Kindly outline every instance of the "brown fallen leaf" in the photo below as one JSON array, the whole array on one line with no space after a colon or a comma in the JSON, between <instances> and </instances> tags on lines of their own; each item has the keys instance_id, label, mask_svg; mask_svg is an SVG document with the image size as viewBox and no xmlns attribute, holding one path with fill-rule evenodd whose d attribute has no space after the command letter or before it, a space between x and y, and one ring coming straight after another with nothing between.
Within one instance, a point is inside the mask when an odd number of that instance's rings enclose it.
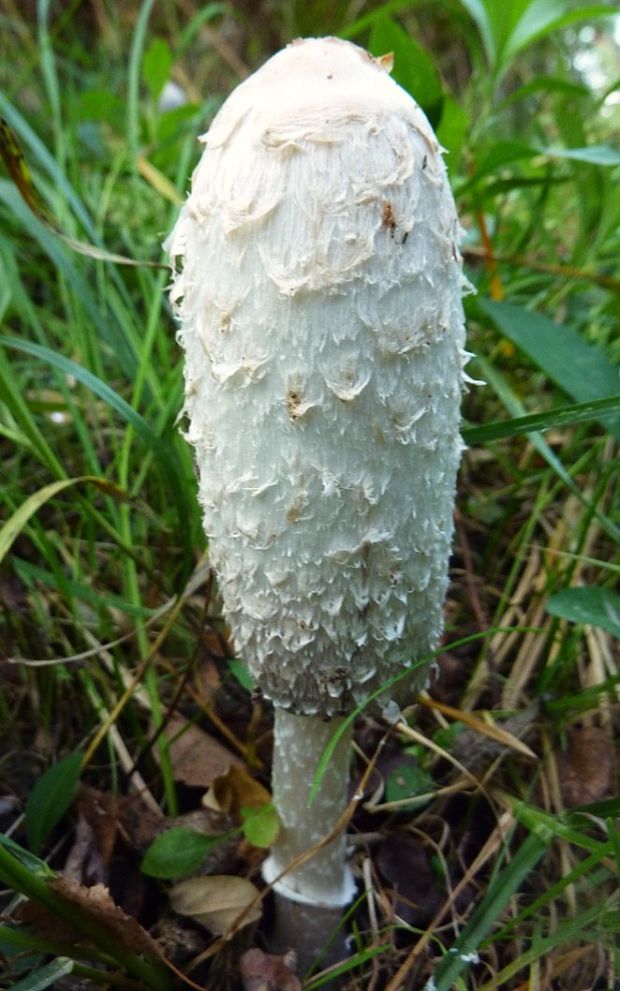
<instances>
[{"instance_id":1,"label":"brown fallen leaf","mask_svg":"<svg viewBox=\"0 0 620 991\"><path fill-rule=\"evenodd\" d=\"M107 888L102 884L86 887L62 876L49 880L49 887L67 903L78 910L81 918L86 917L105 929L126 948L135 953L156 957L161 957L156 943L136 919L123 911L113 900ZM61 918L37 902L29 901L19 911L19 920L28 923L37 935L47 939L70 943L78 942L84 938L83 933L69 921Z\"/></svg>"},{"instance_id":2,"label":"brown fallen leaf","mask_svg":"<svg viewBox=\"0 0 620 991\"><path fill-rule=\"evenodd\" d=\"M211 875L186 880L174 885L170 892L170 903L173 910L179 914L190 917L195 921L203 925L216 935L224 935L244 909L257 897L258 890L250 881L242 877L231 875ZM243 926L259 919L262 913L260 904L255 904L242 921Z\"/></svg>"},{"instance_id":3,"label":"brown fallen leaf","mask_svg":"<svg viewBox=\"0 0 620 991\"><path fill-rule=\"evenodd\" d=\"M83 785L81 785L78 791L77 801L78 813L88 821L93 831L97 848L104 866L108 866L115 847L118 825L118 796Z\"/></svg>"},{"instance_id":4,"label":"brown fallen leaf","mask_svg":"<svg viewBox=\"0 0 620 991\"><path fill-rule=\"evenodd\" d=\"M66 878L79 883L106 883L108 879L106 867L97 846L94 830L85 816L79 812L75 830L74 840L65 862L63 872Z\"/></svg>"},{"instance_id":5,"label":"brown fallen leaf","mask_svg":"<svg viewBox=\"0 0 620 991\"><path fill-rule=\"evenodd\" d=\"M60 944L72 945L79 942L83 937L81 933L72 926L70 922L53 913L38 902L29 900L19 905L14 914L15 920L29 927L30 931L36 936Z\"/></svg>"},{"instance_id":6,"label":"brown fallen leaf","mask_svg":"<svg viewBox=\"0 0 620 991\"><path fill-rule=\"evenodd\" d=\"M281 956L267 954L257 948L252 948L244 953L240 959L240 974L244 991L301 991L301 982L294 972L296 961L296 956L293 951Z\"/></svg>"},{"instance_id":7,"label":"brown fallen leaf","mask_svg":"<svg viewBox=\"0 0 620 991\"><path fill-rule=\"evenodd\" d=\"M98 883L108 884L109 867L117 839L118 823L117 797L86 786L80 786L75 803L77 811L77 821L74 841L66 860L63 873L65 877L76 882L91 885Z\"/></svg>"},{"instance_id":8,"label":"brown fallen leaf","mask_svg":"<svg viewBox=\"0 0 620 991\"><path fill-rule=\"evenodd\" d=\"M158 812L146 806L138 795L118 796L119 829L124 839L136 850L143 853L157 835L167 827L166 818L162 812Z\"/></svg>"},{"instance_id":9,"label":"brown fallen leaf","mask_svg":"<svg viewBox=\"0 0 620 991\"><path fill-rule=\"evenodd\" d=\"M573 807L603 800L612 795L616 760L614 746L609 734L604 728L595 726L582 726L573 728L569 733L567 750L557 757L558 773L563 800L566 807Z\"/></svg>"},{"instance_id":10,"label":"brown fallen leaf","mask_svg":"<svg viewBox=\"0 0 620 991\"><path fill-rule=\"evenodd\" d=\"M133 952L158 957L159 953L157 944L136 919L128 915L115 903L106 887L100 884L89 887L76 884L62 877L50 881L50 887L67 901L79 909L82 915L86 914L110 931L118 941Z\"/></svg>"},{"instance_id":11,"label":"brown fallen leaf","mask_svg":"<svg viewBox=\"0 0 620 991\"><path fill-rule=\"evenodd\" d=\"M202 704L210 704L214 702L216 694L221 686L221 679L218 666L210 655L216 652L209 644L209 638L207 638L207 655L198 665L195 678L195 684L199 699ZM218 656L226 657L220 649Z\"/></svg>"},{"instance_id":12,"label":"brown fallen leaf","mask_svg":"<svg viewBox=\"0 0 620 991\"><path fill-rule=\"evenodd\" d=\"M237 763L230 766L228 770L214 781L209 791L203 799L203 806L236 816L238 816L243 808L250 808L257 809L272 802L271 793L261 784L253 778L243 765Z\"/></svg>"},{"instance_id":13,"label":"brown fallen leaf","mask_svg":"<svg viewBox=\"0 0 620 991\"><path fill-rule=\"evenodd\" d=\"M209 788L217 778L226 773L232 765L240 765L240 760L215 738L180 716L174 715L166 726L166 735L169 741L170 756L175 779L190 787ZM155 756L158 749L154 748Z\"/></svg>"}]
</instances>

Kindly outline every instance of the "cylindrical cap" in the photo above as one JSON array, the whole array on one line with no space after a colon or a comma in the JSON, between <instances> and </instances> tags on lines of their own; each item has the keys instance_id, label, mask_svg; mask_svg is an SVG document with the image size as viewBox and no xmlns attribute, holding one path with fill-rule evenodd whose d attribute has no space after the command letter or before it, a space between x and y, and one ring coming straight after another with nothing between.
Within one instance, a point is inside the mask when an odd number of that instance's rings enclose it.
<instances>
[{"instance_id":1,"label":"cylindrical cap","mask_svg":"<svg viewBox=\"0 0 620 991\"><path fill-rule=\"evenodd\" d=\"M205 526L227 616L240 654L247 660L258 686L277 704L295 711L328 715L349 711L386 681L435 648L442 626L442 607L447 584L456 473L460 455L459 408L465 355L458 220L437 141L422 111L369 54L348 42L327 38L296 41L235 89L212 123L187 201L169 241L170 256L180 262L171 295L180 319L179 340L185 351L187 436L195 447Z\"/></svg>"}]
</instances>

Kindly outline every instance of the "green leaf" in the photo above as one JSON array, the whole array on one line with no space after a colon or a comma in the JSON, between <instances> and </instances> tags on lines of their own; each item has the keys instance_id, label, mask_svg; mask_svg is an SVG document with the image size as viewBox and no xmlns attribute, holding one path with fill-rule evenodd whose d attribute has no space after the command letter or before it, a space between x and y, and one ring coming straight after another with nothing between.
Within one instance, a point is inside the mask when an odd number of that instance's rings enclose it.
<instances>
[{"instance_id":1,"label":"green leaf","mask_svg":"<svg viewBox=\"0 0 620 991\"><path fill-rule=\"evenodd\" d=\"M25 812L26 832L31 850L35 853L39 852L46 837L60 820L71 804L79 779L83 756L81 752L73 752L48 769L38 780L27 802Z\"/></svg>"},{"instance_id":2,"label":"green leaf","mask_svg":"<svg viewBox=\"0 0 620 991\"><path fill-rule=\"evenodd\" d=\"M117 130L124 111L124 102L108 90L87 90L78 94L73 110L74 118L79 121L90 121L105 122Z\"/></svg>"},{"instance_id":3,"label":"green leaf","mask_svg":"<svg viewBox=\"0 0 620 991\"><path fill-rule=\"evenodd\" d=\"M550 814L541 809L519 800L510 798L518 819L534 834L541 838L545 843L549 843L554 839L561 839L582 849L600 853L603 846L601 842L582 830L576 828L571 823L576 819L574 815L567 820L564 816Z\"/></svg>"},{"instance_id":4,"label":"green leaf","mask_svg":"<svg viewBox=\"0 0 620 991\"><path fill-rule=\"evenodd\" d=\"M250 844L259 848L267 848L271 846L279 834L281 825L273 803L268 803L255 808L245 807L241 809L243 834Z\"/></svg>"},{"instance_id":5,"label":"green leaf","mask_svg":"<svg viewBox=\"0 0 620 991\"><path fill-rule=\"evenodd\" d=\"M72 972L74 968L74 961L66 957L60 957L31 973L26 977L16 983L11 985L13 991L43 991L47 988L52 986L58 981Z\"/></svg>"},{"instance_id":6,"label":"green leaf","mask_svg":"<svg viewBox=\"0 0 620 991\"><path fill-rule=\"evenodd\" d=\"M386 0L379 8L369 11L358 18L352 23L345 26L338 32L340 38L347 39L354 38L371 29L376 20L391 14L396 14L403 10L410 10L414 7L422 4L423 0Z\"/></svg>"},{"instance_id":7,"label":"green leaf","mask_svg":"<svg viewBox=\"0 0 620 991\"><path fill-rule=\"evenodd\" d=\"M480 176L494 171L502 166L517 160L532 157L536 154L536 148L521 142L509 141L497 141L490 147L488 151L479 163L476 170L476 176Z\"/></svg>"},{"instance_id":8,"label":"green leaf","mask_svg":"<svg viewBox=\"0 0 620 991\"><path fill-rule=\"evenodd\" d=\"M460 0L478 26L489 65L498 78L506 71L517 53L546 36L580 21L603 16L609 17L614 15L613 7L602 4L588 5L570 10L567 0L501 0Z\"/></svg>"},{"instance_id":9,"label":"green leaf","mask_svg":"<svg viewBox=\"0 0 620 991\"><path fill-rule=\"evenodd\" d=\"M486 5L482 0L461 0L461 2L477 25L488 61L491 66L495 66L497 51L496 41Z\"/></svg>"},{"instance_id":10,"label":"green leaf","mask_svg":"<svg viewBox=\"0 0 620 991\"><path fill-rule=\"evenodd\" d=\"M127 70L127 105L125 135L125 141L129 162L136 168L140 149L140 86L143 57L149 25L149 20L156 0L142 0L139 9L139 13L132 33Z\"/></svg>"},{"instance_id":11,"label":"green leaf","mask_svg":"<svg viewBox=\"0 0 620 991\"><path fill-rule=\"evenodd\" d=\"M536 961L546 957L551 953L557 953L563 943L573 948L581 941L588 938L588 934L604 925L605 918L609 916L609 901L604 898L595 900L594 904L580 910L555 926L551 936L541 936L539 928L535 927L534 931L535 935L530 945L504 966L502 970L494 975L497 987L512 986L510 979L521 970L530 967Z\"/></svg>"},{"instance_id":12,"label":"green leaf","mask_svg":"<svg viewBox=\"0 0 620 991\"><path fill-rule=\"evenodd\" d=\"M496 60L495 69L502 70L506 68L508 57L509 42L528 10L537 4L538 0L502 0L501 4L493 0L483 0L487 12L495 44L496 54ZM549 6L561 11L562 7L562 0L542 0Z\"/></svg>"},{"instance_id":13,"label":"green leaf","mask_svg":"<svg viewBox=\"0 0 620 991\"><path fill-rule=\"evenodd\" d=\"M246 663L239 659L232 659L228 661L228 666L231 672L240 685L250 694L254 689L253 681L248 669Z\"/></svg>"},{"instance_id":14,"label":"green leaf","mask_svg":"<svg viewBox=\"0 0 620 991\"><path fill-rule=\"evenodd\" d=\"M552 428L566 426L600 419L603 413L620 411L620 395L609 398L556 408L540 413L532 414L462 430L463 438L469 446L503 438L511 437Z\"/></svg>"},{"instance_id":15,"label":"green leaf","mask_svg":"<svg viewBox=\"0 0 620 991\"><path fill-rule=\"evenodd\" d=\"M19 137L29 151L47 173L54 187L61 192L82 224L90 239L96 243L100 243L97 225L90 216L81 200L69 182L62 167L44 143L32 129L25 119L9 101L4 93L0 91L0 113Z\"/></svg>"},{"instance_id":16,"label":"green leaf","mask_svg":"<svg viewBox=\"0 0 620 991\"><path fill-rule=\"evenodd\" d=\"M369 41L369 48L373 55L380 56L392 52L394 56L393 78L413 97L426 113L433 124L438 122L443 94L441 82L432 60L423 48L399 25L388 16L383 15L374 21Z\"/></svg>"},{"instance_id":17,"label":"green leaf","mask_svg":"<svg viewBox=\"0 0 620 991\"><path fill-rule=\"evenodd\" d=\"M224 835L208 836L188 827L175 827L163 833L155 839L146 852L140 866L144 874L162 879L173 879L187 875L198 869L213 848L222 842Z\"/></svg>"},{"instance_id":18,"label":"green leaf","mask_svg":"<svg viewBox=\"0 0 620 991\"><path fill-rule=\"evenodd\" d=\"M455 190L455 194L458 198L486 176L494 173L507 165L520 160L533 158L537 153L536 149L521 142L505 141L496 141L488 150L481 154L477 161L474 175L458 186Z\"/></svg>"},{"instance_id":19,"label":"green leaf","mask_svg":"<svg viewBox=\"0 0 620 991\"><path fill-rule=\"evenodd\" d=\"M461 105L448 95L445 95L443 103L441 120L437 129L437 137L441 146L446 150L446 163L448 174L452 175L458 166L462 148L471 125L468 115Z\"/></svg>"},{"instance_id":20,"label":"green leaf","mask_svg":"<svg viewBox=\"0 0 620 991\"><path fill-rule=\"evenodd\" d=\"M577 816L581 814L595 816L599 818L604 818L615 819L620 818L620 797L617 797L586 804L569 810L568 815L569 819L573 816Z\"/></svg>"},{"instance_id":21,"label":"green leaf","mask_svg":"<svg viewBox=\"0 0 620 991\"><path fill-rule=\"evenodd\" d=\"M478 161L475 174L469 181L458 190L459 194L486 175L496 171L504 166L523 159L531 159L541 155L554 159L575 161L586 164L613 167L620 165L620 152L608 145L595 145L573 148L557 148L548 146L528 145L519 142L507 141L497 141L489 149Z\"/></svg>"},{"instance_id":22,"label":"green leaf","mask_svg":"<svg viewBox=\"0 0 620 991\"><path fill-rule=\"evenodd\" d=\"M575 23L593 18L614 16L614 10L609 6L602 4L588 5L571 10L567 10L568 3L555 0L534 0L527 4L526 9L511 34L504 51L504 58L507 63L521 50L553 32L561 30Z\"/></svg>"},{"instance_id":23,"label":"green leaf","mask_svg":"<svg viewBox=\"0 0 620 991\"><path fill-rule=\"evenodd\" d=\"M620 596L609 588L583 587L565 588L554 595L547 602L547 611L551 614L575 623L592 625L600 627L615 636L620 638Z\"/></svg>"},{"instance_id":24,"label":"green leaf","mask_svg":"<svg viewBox=\"0 0 620 991\"><path fill-rule=\"evenodd\" d=\"M587 86L575 83L559 77L541 75L510 93L499 103L499 108L504 108L538 93L554 93L577 99L590 98L590 91Z\"/></svg>"},{"instance_id":25,"label":"green leaf","mask_svg":"<svg viewBox=\"0 0 620 991\"><path fill-rule=\"evenodd\" d=\"M435 787L432 777L415 762L411 759L406 762L402 762L388 775L385 790L385 802L402 801L406 799L411 799L410 803L401 805L400 811L421 807L420 796L424 796L424 804L429 801L429 793L432 793Z\"/></svg>"},{"instance_id":26,"label":"green leaf","mask_svg":"<svg viewBox=\"0 0 620 991\"><path fill-rule=\"evenodd\" d=\"M507 61L516 54L516 52L526 47L536 39L541 37L550 30L550 26L561 21L565 12L566 4L565 0L531 0L521 5L523 9L518 18L513 24L512 29L506 38L503 50L503 60Z\"/></svg>"},{"instance_id":27,"label":"green leaf","mask_svg":"<svg viewBox=\"0 0 620 991\"><path fill-rule=\"evenodd\" d=\"M589 164L611 167L620 166L620 152L608 145L591 145L584 147L563 149L565 148L541 147L537 148L538 153L557 159L566 159Z\"/></svg>"},{"instance_id":28,"label":"green leaf","mask_svg":"<svg viewBox=\"0 0 620 991\"><path fill-rule=\"evenodd\" d=\"M157 100L170 76L171 69L173 62L173 55L167 42L162 38L153 38L143 57L142 64L142 74L153 100Z\"/></svg>"},{"instance_id":29,"label":"green leaf","mask_svg":"<svg viewBox=\"0 0 620 991\"><path fill-rule=\"evenodd\" d=\"M40 460L51 474L61 478L65 477L66 473L55 452L49 443L44 431L39 428L32 414L29 403L27 402L17 384L14 370L7 359L4 350L0 347L0 394L2 398L3 405L8 409Z\"/></svg>"},{"instance_id":30,"label":"green leaf","mask_svg":"<svg viewBox=\"0 0 620 991\"><path fill-rule=\"evenodd\" d=\"M584 341L580 335L569 327L557 324L546 317L521 307L505 303L499 303L483 298L477 301L483 311L491 318L498 328L540 368L544 371L551 380L579 403L613 397L618 394L620 379L618 371L598 348ZM620 419L602 420L606 430L620 441Z\"/></svg>"},{"instance_id":31,"label":"green leaf","mask_svg":"<svg viewBox=\"0 0 620 991\"><path fill-rule=\"evenodd\" d=\"M57 877L57 873L51 869L47 863L15 842L9 837L0 832L0 848L9 853L11 858L19 864L30 877L48 880ZM0 863L0 881L14 887L14 878L8 878Z\"/></svg>"}]
</instances>

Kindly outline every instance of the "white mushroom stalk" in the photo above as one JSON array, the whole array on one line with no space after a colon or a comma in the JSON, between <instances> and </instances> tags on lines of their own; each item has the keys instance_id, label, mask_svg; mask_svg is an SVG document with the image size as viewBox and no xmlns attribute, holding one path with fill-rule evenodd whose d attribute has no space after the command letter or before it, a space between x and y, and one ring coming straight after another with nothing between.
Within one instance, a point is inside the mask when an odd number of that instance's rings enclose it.
<instances>
[{"instance_id":1,"label":"white mushroom stalk","mask_svg":"<svg viewBox=\"0 0 620 991\"><path fill-rule=\"evenodd\" d=\"M188 439L195 446L205 527L227 617L239 652L247 661L257 685L275 705L274 797L284 828L264 869L268 881L277 877L294 856L315 844L336 823L347 801L348 737L342 741L311 810L307 808L308 789L327 741L345 715L391 678L435 649L442 627L442 608L447 585L456 474L461 451L459 408L465 359L459 226L437 140L420 107L388 76L383 63L349 42L326 38L297 41L273 57L230 95L203 139L206 148L192 179L192 190L167 245L172 260L181 263L170 294L180 320L179 340L184 350ZM302 908L302 928L311 916L328 919L351 899L354 888L341 837L275 884L282 903ZM409 698L427 677L418 668L405 686Z\"/></svg>"}]
</instances>

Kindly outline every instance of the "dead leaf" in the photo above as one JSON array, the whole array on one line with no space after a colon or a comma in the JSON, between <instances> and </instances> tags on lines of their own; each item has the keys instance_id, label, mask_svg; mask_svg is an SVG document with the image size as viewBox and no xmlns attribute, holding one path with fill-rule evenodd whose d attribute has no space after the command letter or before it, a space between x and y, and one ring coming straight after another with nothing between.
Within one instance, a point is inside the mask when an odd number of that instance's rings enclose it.
<instances>
[{"instance_id":1,"label":"dead leaf","mask_svg":"<svg viewBox=\"0 0 620 991\"><path fill-rule=\"evenodd\" d=\"M252 883L244 878L232 875L212 875L199 878L192 878L181 882L173 887L170 892L170 901L172 909L180 915L184 915L203 925L216 935L222 935L227 932L240 914L258 896L258 891ZM257 903L244 918L242 924L244 926L259 919L262 913L261 906Z\"/></svg>"},{"instance_id":2,"label":"dead leaf","mask_svg":"<svg viewBox=\"0 0 620 991\"><path fill-rule=\"evenodd\" d=\"M86 915L107 929L116 939L133 952L158 957L159 951L156 943L136 919L128 915L115 903L106 887L100 884L89 887L77 884L61 876L50 881L50 887L66 901L79 908L81 915Z\"/></svg>"},{"instance_id":3,"label":"dead leaf","mask_svg":"<svg viewBox=\"0 0 620 991\"><path fill-rule=\"evenodd\" d=\"M235 763L228 770L214 781L211 788L203 800L203 805L208 808L212 808L238 817L243 808L250 808L257 809L272 802L272 798L270 792L250 775L243 765Z\"/></svg>"},{"instance_id":4,"label":"dead leaf","mask_svg":"<svg viewBox=\"0 0 620 991\"><path fill-rule=\"evenodd\" d=\"M293 951L281 956L267 954L257 948L252 948L244 953L240 959L240 974L244 991L301 991L301 982L294 972L294 968L296 964L296 956Z\"/></svg>"},{"instance_id":5,"label":"dead leaf","mask_svg":"<svg viewBox=\"0 0 620 991\"><path fill-rule=\"evenodd\" d=\"M15 919L28 927L34 935L50 941L58 943L73 944L77 943L83 938L81 933L68 921L53 913L38 902L29 900L19 905L15 912Z\"/></svg>"},{"instance_id":6,"label":"dead leaf","mask_svg":"<svg viewBox=\"0 0 620 991\"><path fill-rule=\"evenodd\" d=\"M169 721L166 727L166 735L169 741L170 756L175 779L190 787L209 788L217 778L226 773L232 765L239 765L239 759L216 739L197 726L189 722L182 717L174 715Z\"/></svg>"},{"instance_id":7,"label":"dead leaf","mask_svg":"<svg viewBox=\"0 0 620 991\"><path fill-rule=\"evenodd\" d=\"M107 879L107 873L97 847L93 828L83 814L79 814L75 829L75 838L65 862L63 872L66 878L75 882L105 883Z\"/></svg>"},{"instance_id":8,"label":"dead leaf","mask_svg":"<svg viewBox=\"0 0 620 991\"><path fill-rule=\"evenodd\" d=\"M513 749L519 753L532 759L536 759L536 754L520 739L507 729L490 722L476 714L463 711L438 701L423 693L419 699L420 703L464 724L479 734L505 747ZM491 718L488 712L486 717ZM509 725L507 720L505 725Z\"/></svg>"},{"instance_id":9,"label":"dead leaf","mask_svg":"<svg viewBox=\"0 0 620 991\"><path fill-rule=\"evenodd\" d=\"M61 875L48 881L49 887L66 902L79 909L79 917L86 917L107 930L115 939L132 952L157 957L161 956L157 944L135 918L125 913L113 900L107 888L101 883L88 888ZM28 924L36 935L46 939L70 944L77 943L84 939L84 934L68 920L62 918L39 903L32 900L19 907L17 915L20 921Z\"/></svg>"},{"instance_id":10,"label":"dead leaf","mask_svg":"<svg viewBox=\"0 0 620 991\"><path fill-rule=\"evenodd\" d=\"M118 796L81 785L78 792L78 808L79 814L83 815L91 825L102 861L106 867L109 863L115 847L118 825Z\"/></svg>"},{"instance_id":11,"label":"dead leaf","mask_svg":"<svg viewBox=\"0 0 620 991\"><path fill-rule=\"evenodd\" d=\"M566 752L559 755L557 760L559 777L563 800L566 807L573 807L603 800L612 795L615 769L615 754L613 742L605 729L595 726L575 727L570 733Z\"/></svg>"},{"instance_id":12,"label":"dead leaf","mask_svg":"<svg viewBox=\"0 0 620 991\"><path fill-rule=\"evenodd\" d=\"M221 686L221 679L218 666L211 656L207 655L198 665L196 673L196 687L199 699L202 704L212 704L216 695ZM216 653L212 648L208 648L210 654Z\"/></svg>"},{"instance_id":13,"label":"dead leaf","mask_svg":"<svg viewBox=\"0 0 620 991\"><path fill-rule=\"evenodd\" d=\"M85 786L79 787L76 803L78 815L75 839L66 861L63 873L65 877L71 880L89 885L108 882L108 870L117 839L118 821L116 796Z\"/></svg>"},{"instance_id":14,"label":"dead leaf","mask_svg":"<svg viewBox=\"0 0 620 991\"><path fill-rule=\"evenodd\" d=\"M122 834L133 848L143 853L159 833L168 828L166 818L162 812L157 812L146 806L138 795L119 796L119 823Z\"/></svg>"}]
</instances>

